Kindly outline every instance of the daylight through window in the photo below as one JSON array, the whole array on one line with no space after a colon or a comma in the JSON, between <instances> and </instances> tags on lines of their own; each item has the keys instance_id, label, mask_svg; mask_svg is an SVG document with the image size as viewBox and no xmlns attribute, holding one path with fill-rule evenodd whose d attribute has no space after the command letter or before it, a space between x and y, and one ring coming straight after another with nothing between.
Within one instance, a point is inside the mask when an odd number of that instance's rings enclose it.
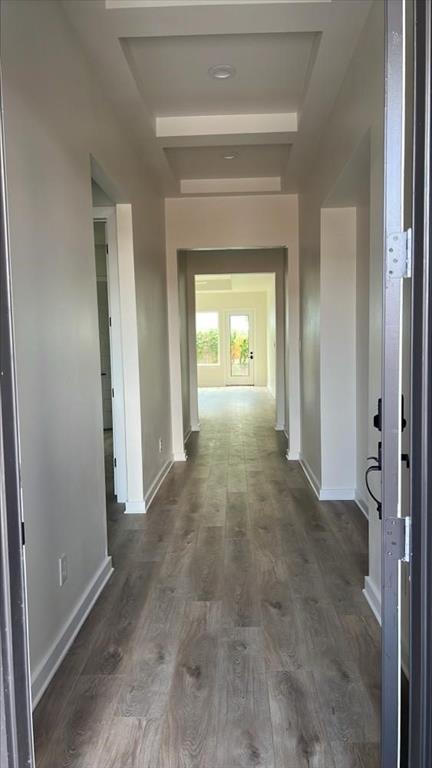
<instances>
[{"instance_id":1,"label":"daylight through window","mask_svg":"<svg viewBox=\"0 0 432 768\"><path fill-rule=\"evenodd\" d=\"M197 355L197 361L198 365L219 365L220 347L219 322L219 316L217 312L198 312L196 316L196 333Z\"/></svg>"}]
</instances>

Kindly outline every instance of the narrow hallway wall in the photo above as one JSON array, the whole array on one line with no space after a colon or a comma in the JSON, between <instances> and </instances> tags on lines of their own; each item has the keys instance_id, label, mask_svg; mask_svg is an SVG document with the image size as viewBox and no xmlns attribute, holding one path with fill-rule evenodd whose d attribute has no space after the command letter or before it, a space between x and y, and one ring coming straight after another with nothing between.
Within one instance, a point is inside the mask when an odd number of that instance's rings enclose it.
<instances>
[{"instance_id":1,"label":"narrow hallway wall","mask_svg":"<svg viewBox=\"0 0 432 768\"><path fill-rule=\"evenodd\" d=\"M368 428L368 454L376 454L378 435L371 424L381 386L381 273L383 238L382 227L383 209L383 131L384 79L384 3L375 0L337 100L328 121L307 182L303 187L299 200L300 218L300 313L302 353L301 359L302 445L303 457L321 484L321 466L320 357L321 338L320 315L320 211L344 168L367 133L370 133L370 212L369 229L370 251L369 287ZM369 576L366 582L368 597L376 612L380 612L380 528L374 504L369 502Z\"/></svg>"},{"instance_id":2,"label":"narrow hallway wall","mask_svg":"<svg viewBox=\"0 0 432 768\"><path fill-rule=\"evenodd\" d=\"M321 350L320 364L321 428L321 483L320 494L322 499L353 499L355 495L356 471L356 254L356 208L322 208L321 213L320 273L320 292Z\"/></svg>"},{"instance_id":3,"label":"narrow hallway wall","mask_svg":"<svg viewBox=\"0 0 432 768\"><path fill-rule=\"evenodd\" d=\"M144 481L147 489L171 453L163 203L147 174L138 151L128 136L128 127L120 122L96 82L60 4L48 0L7 2L1 4L1 43L5 110L6 154L15 317L18 388L29 607L31 664L34 696L37 700L70 640L112 570L107 551L100 369L92 211L90 155L96 158L118 191L117 201L133 204L136 291L139 334L144 455ZM67 555L69 579L59 587L59 556ZM158 453L158 436L163 437L164 454Z\"/></svg>"}]
</instances>

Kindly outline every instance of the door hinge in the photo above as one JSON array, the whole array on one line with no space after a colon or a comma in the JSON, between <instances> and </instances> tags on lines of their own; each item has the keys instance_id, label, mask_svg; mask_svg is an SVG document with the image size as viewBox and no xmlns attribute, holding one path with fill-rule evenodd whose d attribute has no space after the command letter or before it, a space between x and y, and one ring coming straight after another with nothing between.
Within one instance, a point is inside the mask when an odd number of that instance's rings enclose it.
<instances>
[{"instance_id":1,"label":"door hinge","mask_svg":"<svg viewBox=\"0 0 432 768\"><path fill-rule=\"evenodd\" d=\"M21 523L21 539L22 547L26 546L25 545L25 525L23 521Z\"/></svg>"},{"instance_id":2,"label":"door hinge","mask_svg":"<svg viewBox=\"0 0 432 768\"><path fill-rule=\"evenodd\" d=\"M106 252L108 255L109 251L109 247L107 243L106 245Z\"/></svg>"},{"instance_id":3,"label":"door hinge","mask_svg":"<svg viewBox=\"0 0 432 768\"><path fill-rule=\"evenodd\" d=\"M112 319L110 315L109 320L109 325L111 328L112 324Z\"/></svg>"},{"instance_id":4,"label":"door hinge","mask_svg":"<svg viewBox=\"0 0 432 768\"><path fill-rule=\"evenodd\" d=\"M114 466L116 469L117 465L117 461L115 457L114 458Z\"/></svg>"},{"instance_id":5,"label":"door hinge","mask_svg":"<svg viewBox=\"0 0 432 768\"><path fill-rule=\"evenodd\" d=\"M386 557L399 560L403 562L410 562L411 540L411 517L391 517L383 519L384 530L385 552Z\"/></svg>"},{"instance_id":6,"label":"door hinge","mask_svg":"<svg viewBox=\"0 0 432 768\"><path fill-rule=\"evenodd\" d=\"M112 398L114 398L114 388L112 388Z\"/></svg>"},{"instance_id":7,"label":"door hinge","mask_svg":"<svg viewBox=\"0 0 432 768\"><path fill-rule=\"evenodd\" d=\"M387 237L386 260L386 271L387 279L398 279L411 277L412 259L412 229L392 233Z\"/></svg>"}]
</instances>

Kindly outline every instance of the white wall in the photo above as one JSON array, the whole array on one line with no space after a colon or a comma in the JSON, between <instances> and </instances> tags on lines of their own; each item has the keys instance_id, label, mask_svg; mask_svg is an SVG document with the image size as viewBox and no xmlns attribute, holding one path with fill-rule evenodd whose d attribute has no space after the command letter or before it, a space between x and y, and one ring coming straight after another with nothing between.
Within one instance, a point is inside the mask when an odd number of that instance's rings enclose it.
<instances>
[{"instance_id":1,"label":"white wall","mask_svg":"<svg viewBox=\"0 0 432 768\"><path fill-rule=\"evenodd\" d=\"M371 425L381 387L381 292L383 188L384 4L378 0L373 5L338 97L322 135L322 139L316 154L312 159L311 174L300 195L300 234L301 334L302 354L301 358L302 450L305 459L321 483L320 340L320 229L321 209L343 170L368 132L370 136L370 203L369 240L370 254L369 277L369 321L368 440L368 454L376 454L378 435ZM367 587L375 600L379 600L381 535L375 507L369 501L369 577Z\"/></svg>"},{"instance_id":2,"label":"white wall","mask_svg":"<svg viewBox=\"0 0 432 768\"><path fill-rule=\"evenodd\" d=\"M180 456L184 448L180 443L183 433L181 405L180 399L181 383L180 344L178 314L178 296L177 251L183 249L208 248L262 248L288 246L288 287L289 337L287 341L289 349L289 427L290 451L293 458L298 457L300 449L299 327L298 248L298 200L296 195L246 196L178 198L167 199L165 203L167 263L171 388L171 408L173 416L173 445L175 455Z\"/></svg>"},{"instance_id":3,"label":"white wall","mask_svg":"<svg viewBox=\"0 0 432 768\"><path fill-rule=\"evenodd\" d=\"M196 311L216 311L219 315L220 341L220 359L218 365L198 365L198 387L222 387L226 385L228 351L227 347L226 320L226 312L231 311L253 310L254 320L254 386L267 387L267 292L238 292L234 291L214 293L197 291L196 296Z\"/></svg>"},{"instance_id":4,"label":"white wall","mask_svg":"<svg viewBox=\"0 0 432 768\"><path fill-rule=\"evenodd\" d=\"M321 387L321 498L353 498L356 480L356 240L356 210L352 208L331 208L321 210L320 318L321 322L321 354L320 365Z\"/></svg>"},{"instance_id":5,"label":"white wall","mask_svg":"<svg viewBox=\"0 0 432 768\"><path fill-rule=\"evenodd\" d=\"M181 366L181 382L182 404L183 422L184 438L186 439L191 430L190 399L190 377L189 362L190 358L189 341L188 291L187 280L187 265L186 254L179 254L178 261L178 280L179 302L180 342Z\"/></svg>"},{"instance_id":6,"label":"white wall","mask_svg":"<svg viewBox=\"0 0 432 768\"><path fill-rule=\"evenodd\" d=\"M275 290L271 288L267 290L267 304L266 308L267 312L266 322L267 330L267 386L271 394L276 398L276 317ZM285 426L288 427L289 415L288 401L285 397L286 409L288 413L285 417ZM288 370L284 374L289 376L289 367L287 366Z\"/></svg>"},{"instance_id":7,"label":"white wall","mask_svg":"<svg viewBox=\"0 0 432 768\"><path fill-rule=\"evenodd\" d=\"M361 200L356 207L356 449L357 453L356 462L356 480L355 484L357 500L364 512L368 516L368 494L365 481L365 473L367 466L369 428L369 405L368 401L369 389L369 270L370 248L370 222L369 193L366 200ZM366 170L369 189L369 166Z\"/></svg>"},{"instance_id":8,"label":"white wall","mask_svg":"<svg viewBox=\"0 0 432 768\"><path fill-rule=\"evenodd\" d=\"M6 2L1 3L1 38L15 322L24 512L26 524L31 666L37 695L83 611L109 574L106 546L106 518L95 266L93 236L90 154L94 156L120 192L117 202L132 202L133 216L137 307L140 353L140 381L144 462L144 484L146 489L171 453L165 278L163 206L124 125L118 121L96 83L58 2ZM58 583L58 557L64 552L68 555L69 579L61 589ZM164 439L164 454L158 454L158 435Z\"/></svg>"}]
</instances>

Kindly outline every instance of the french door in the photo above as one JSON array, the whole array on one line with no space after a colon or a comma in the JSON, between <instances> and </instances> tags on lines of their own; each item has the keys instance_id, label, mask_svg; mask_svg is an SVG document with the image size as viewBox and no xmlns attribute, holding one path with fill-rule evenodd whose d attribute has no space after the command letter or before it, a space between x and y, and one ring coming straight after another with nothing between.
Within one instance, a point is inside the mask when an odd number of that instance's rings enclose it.
<instances>
[{"instance_id":1,"label":"french door","mask_svg":"<svg viewBox=\"0 0 432 768\"><path fill-rule=\"evenodd\" d=\"M230 311L226 313L225 320L225 385L254 385L254 312L246 310L242 311Z\"/></svg>"}]
</instances>

